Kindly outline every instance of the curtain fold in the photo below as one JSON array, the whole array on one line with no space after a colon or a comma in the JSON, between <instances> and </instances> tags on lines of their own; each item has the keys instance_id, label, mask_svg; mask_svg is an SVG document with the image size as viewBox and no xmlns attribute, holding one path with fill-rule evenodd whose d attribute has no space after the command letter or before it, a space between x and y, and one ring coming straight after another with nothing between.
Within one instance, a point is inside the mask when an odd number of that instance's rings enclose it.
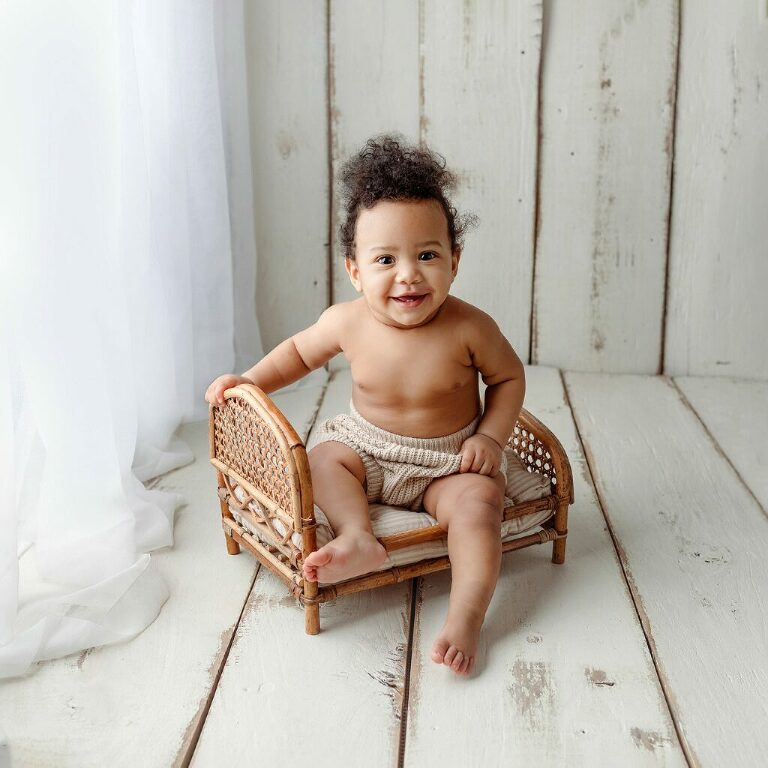
<instances>
[{"instance_id":1,"label":"curtain fold","mask_svg":"<svg viewBox=\"0 0 768 768\"><path fill-rule=\"evenodd\" d=\"M235 370L235 346L247 366L263 354L255 314L255 242L252 217L241 0L189 0L154 3L143 0L61 0L42 2L11 0L0 5L0 215L0 678L27 673L35 662L134 637L156 618L169 594L149 552L173 544L173 521L182 496L144 487L143 482L192 460L190 449L173 435L181 422L207 418L204 390L215 375Z\"/></svg>"}]
</instances>

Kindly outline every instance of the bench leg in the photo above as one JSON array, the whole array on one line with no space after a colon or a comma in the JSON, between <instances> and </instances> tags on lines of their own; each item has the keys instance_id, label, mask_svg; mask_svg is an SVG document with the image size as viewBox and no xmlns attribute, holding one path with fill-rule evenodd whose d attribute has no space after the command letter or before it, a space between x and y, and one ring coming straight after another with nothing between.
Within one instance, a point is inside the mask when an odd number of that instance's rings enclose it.
<instances>
[{"instance_id":1,"label":"bench leg","mask_svg":"<svg viewBox=\"0 0 768 768\"><path fill-rule=\"evenodd\" d=\"M236 555L240 553L241 549L239 544L233 537L228 535L225 530L225 540L228 554L232 555ZM219 500L222 517L233 519L227 503L220 498ZM219 482L223 484L223 480Z\"/></svg>"},{"instance_id":2,"label":"bench leg","mask_svg":"<svg viewBox=\"0 0 768 768\"><path fill-rule=\"evenodd\" d=\"M555 531L559 534L567 534L567 522L568 502L564 501L558 507L555 513L554 526ZM553 543L552 562L556 564L564 564L565 561L566 537L557 539Z\"/></svg>"},{"instance_id":3,"label":"bench leg","mask_svg":"<svg viewBox=\"0 0 768 768\"><path fill-rule=\"evenodd\" d=\"M320 631L320 617L319 612L320 602L302 602L304 607L305 625L305 633L311 635L317 635ZM304 578L302 586L304 597L311 600L317 598L318 594L318 582L313 582Z\"/></svg>"},{"instance_id":4,"label":"bench leg","mask_svg":"<svg viewBox=\"0 0 768 768\"><path fill-rule=\"evenodd\" d=\"M320 631L319 603L313 604L305 604L304 608L305 620L305 633L311 635L317 635Z\"/></svg>"}]
</instances>

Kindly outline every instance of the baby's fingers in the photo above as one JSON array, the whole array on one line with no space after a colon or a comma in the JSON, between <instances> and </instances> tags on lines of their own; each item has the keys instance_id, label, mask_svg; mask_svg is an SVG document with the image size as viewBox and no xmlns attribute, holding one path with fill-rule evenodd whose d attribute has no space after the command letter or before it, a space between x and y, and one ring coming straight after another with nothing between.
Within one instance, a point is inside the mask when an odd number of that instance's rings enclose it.
<instances>
[{"instance_id":1,"label":"baby's fingers","mask_svg":"<svg viewBox=\"0 0 768 768\"><path fill-rule=\"evenodd\" d=\"M214 384L212 384L208 389L205 397L206 401L212 405L216 406L223 403L222 390L221 388Z\"/></svg>"},{"instance_id":2,"label":"baby's fingers","mask_svg":"<svg viewBox=\"0 0 768 768\"><path fill-rule=\"evenodd\" d=\"M485 453L481 451L476 453L471 469L471 471L480 474L486 474L485 470L490 468L490 461Z\"/></svg>"},{"instance_id":3,"label":"baby's fingers","mask_svg":"<svg viewBox=\"0 0 768 768\"><path fill-rule=\"evenodd\" d=\"M482 467L483 463L481 455L476 453L470 463L468 467L467 471L474 473L479 473Z\"/></svg>"}]
</instances>

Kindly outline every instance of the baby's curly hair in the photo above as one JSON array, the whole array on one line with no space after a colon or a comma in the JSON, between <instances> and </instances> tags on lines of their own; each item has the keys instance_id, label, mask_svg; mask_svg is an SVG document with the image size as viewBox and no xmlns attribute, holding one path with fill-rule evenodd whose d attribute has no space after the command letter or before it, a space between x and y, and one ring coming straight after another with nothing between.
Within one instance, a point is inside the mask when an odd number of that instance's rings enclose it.
<instances>
[{"instance_id":1,"label":"baby's curly hair","mask_svg":"<svg viewBox=\"0 0 768 768\"><path fill-rule=\"evenodd\" d=\"M446 216L452 252L463 245L463 238L468 228L477 224L478 218L473 214L457 214L446 193L456 189L457 176L446 168L445 158L425 147L410 146L398 134L384 134L368 140L365 147L346 161L340 172L342 200L346 211L346 219L340 226L340 238L346 257L355 260L355 229L360 210L372 208L379 200L412 200L435 199L441 206Z\"/></svg>"}]
</instances>

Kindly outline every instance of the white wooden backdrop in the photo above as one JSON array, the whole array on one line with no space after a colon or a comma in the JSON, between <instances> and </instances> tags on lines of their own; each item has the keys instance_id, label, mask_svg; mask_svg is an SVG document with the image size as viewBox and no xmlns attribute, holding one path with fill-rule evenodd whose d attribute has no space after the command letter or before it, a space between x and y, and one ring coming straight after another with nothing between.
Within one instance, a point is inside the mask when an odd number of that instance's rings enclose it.
<instances>
[{"instance_id":1,"label":"white wooden backdrop","mask_svg":"<svg viewBox=\"0 0 768 768\"><path fill-rule=\"evenodd\" d=\"M768 3L755 0L417 0L266 0L247 4L247 36L255 211L258 254L257 309L266 351L314 321L325 306L356 297L345 273L337 235L340 213L334 180L341 163L372 135L393 129L440 152L462 179L455 205L479 214L480 226L469 233L454 293L493 315L523 361L575 370L682 375L718 375L767 380L768 281Z\"/></svg>"}]
</instances>

